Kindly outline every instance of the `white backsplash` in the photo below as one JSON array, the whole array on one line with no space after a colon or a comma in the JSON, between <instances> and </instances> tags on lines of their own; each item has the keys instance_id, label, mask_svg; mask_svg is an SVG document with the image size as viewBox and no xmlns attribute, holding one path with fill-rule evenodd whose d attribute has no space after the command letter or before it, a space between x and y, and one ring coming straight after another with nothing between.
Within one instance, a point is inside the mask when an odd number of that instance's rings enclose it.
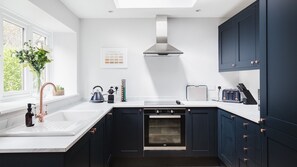
<instances>
[{"instance_id":1,"label":"white backsplash","mask_svg":"<svg viewBox=\"0 0 297 167\"><path fill-rule=\"evenodd\" d=\"M257 102L258 98L258 89L260 89L260 70L251 70L249 71L240 71L239 74L239 83L244 83L244 84L251 93Z\"/></svg>"}]
</instances>

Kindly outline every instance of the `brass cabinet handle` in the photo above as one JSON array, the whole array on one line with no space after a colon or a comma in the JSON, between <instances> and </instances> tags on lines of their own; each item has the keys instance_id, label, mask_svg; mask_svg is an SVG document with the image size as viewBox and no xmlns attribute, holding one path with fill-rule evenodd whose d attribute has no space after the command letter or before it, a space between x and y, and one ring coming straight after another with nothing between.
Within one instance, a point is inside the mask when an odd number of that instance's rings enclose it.
<instances>
[{"instance_id":1,"label":"brass cabinet handle","mask_svg":"<svg viewBox=\"0 0 297 167\"><path fill-rule=\"evenodd\" d=\"M96 128L92 128L89 132L92 134L95 134L97 129Z\"/></svg>"}]
</instances>

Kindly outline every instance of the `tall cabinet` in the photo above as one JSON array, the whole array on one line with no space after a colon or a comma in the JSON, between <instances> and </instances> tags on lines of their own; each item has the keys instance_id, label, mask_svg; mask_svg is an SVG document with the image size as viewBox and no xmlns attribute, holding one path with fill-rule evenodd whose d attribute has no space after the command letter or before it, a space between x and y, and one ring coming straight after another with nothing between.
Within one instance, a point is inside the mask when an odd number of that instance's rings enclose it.
<instances>
[{"instance_id":1,"label":"tall cabinet","mask_svg":"<svg viewBox=\"0 0 297 167\"><path fill-rule=\"evenodd\" d=\"M297 89L294 88L297 84L297 76L295 73L297 70L297 49L296 45L297 41L297 1L293 0L260 0L260 53L262 62L260 71L261 75L261 109L262 127L263 151L262 166L266 167L291 166L296 166L297 150L297 106L296 99Z\"/></svg>"}]
</instances>

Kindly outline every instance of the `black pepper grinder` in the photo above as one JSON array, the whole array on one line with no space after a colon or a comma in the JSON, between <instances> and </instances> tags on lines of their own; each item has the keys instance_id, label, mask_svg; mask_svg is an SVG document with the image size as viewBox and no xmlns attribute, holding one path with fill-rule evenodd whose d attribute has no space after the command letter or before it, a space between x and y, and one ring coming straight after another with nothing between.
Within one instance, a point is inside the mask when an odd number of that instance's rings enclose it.
<instances>
[{"instance_id":1,"label":"black pepper grinder","mask_svg":"<svg viewBox=\"0 0 297 167\"><path fill-rule=\"evenodd\" d=\"M221 88L223 87L219 86L218 87L218 101L220 101L220 93L221 95L220 91L221 93Z\"/></svg>"},{"instance_id":2,"label":"black pepper grinder","mask_svg":"<svg viewBox=\"0 0 297 167\"><path fill-rule=\"evenodd\" d=\"M27 113L25 115L25 122L27 127L31 127L34 126L33 122L33 118L34 114L32 112L32 105L36 105L34 104L29 103L27 104L28 108L27 109Z\"/></svg>"},{"instance_id":3,"label":"black pepper grinder","mask_svg":"<svg viewBox=\"0 0 297 167\"><path fill-rule=\"evenodd\" d=\"M106 102L110 103L114 103L114 94L113 93L115 92L113 87L111 86L109 90L108 91L109 95L108 96L108 101Z\"/></svg>"}]
</instances>

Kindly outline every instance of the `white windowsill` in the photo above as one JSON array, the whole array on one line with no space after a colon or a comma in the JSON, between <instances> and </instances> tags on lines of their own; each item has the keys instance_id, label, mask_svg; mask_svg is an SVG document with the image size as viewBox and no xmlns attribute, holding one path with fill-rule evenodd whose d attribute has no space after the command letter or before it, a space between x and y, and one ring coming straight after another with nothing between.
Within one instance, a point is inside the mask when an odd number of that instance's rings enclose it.
<instances>
[{"instance_id":1,"label":"white windowsill","mask_svg":"<svg viewBox=\"0 0 297 167\"><path fill-rule=\"evenodd\" d=\"M30 97L20 100L11 101L5 102L7 101L1 102L0 100L0 116L4 114L6 114L14 112L21 110L25 110L27 107L27 103L33 103L37 105L38 107L39 103L39 99L37 98ZM49 96L51 97L44 98L44 104L48 104L62 100L70 99L71 98L77 97L80 95L76 94L69 94L71 95L57 96Z\"/></svg>"}]
</instances>

